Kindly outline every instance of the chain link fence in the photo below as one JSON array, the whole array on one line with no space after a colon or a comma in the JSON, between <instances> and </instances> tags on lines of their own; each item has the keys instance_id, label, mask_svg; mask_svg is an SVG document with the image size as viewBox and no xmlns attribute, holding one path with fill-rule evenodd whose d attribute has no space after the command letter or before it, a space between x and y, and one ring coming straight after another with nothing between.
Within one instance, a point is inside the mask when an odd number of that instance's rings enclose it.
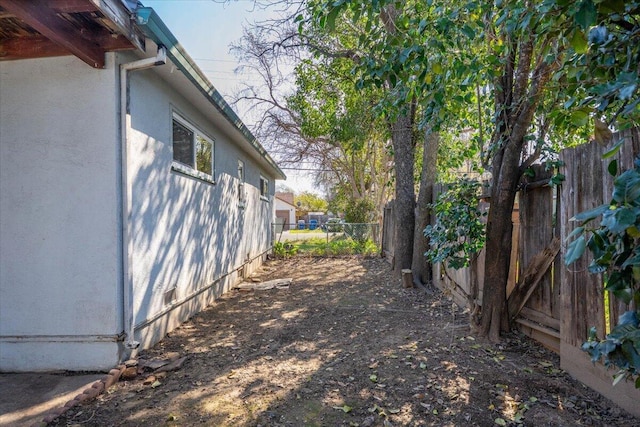
<instances>
[{"instance_id":1,"label":"chain link fence","mask_svg":"<svg viewBox=\"0 0 640 427\"><path fill-rule=\"evenodd\" d=\"M286 226L280 222L272 224L274 235L274 255L300 255L323 256L351 255L355 254L376 255L380 253L380 223L347 223L336 221L329 221L323 224L313 223L299 223L295 229L288 230Z\"/></svg>"}]
</instances>

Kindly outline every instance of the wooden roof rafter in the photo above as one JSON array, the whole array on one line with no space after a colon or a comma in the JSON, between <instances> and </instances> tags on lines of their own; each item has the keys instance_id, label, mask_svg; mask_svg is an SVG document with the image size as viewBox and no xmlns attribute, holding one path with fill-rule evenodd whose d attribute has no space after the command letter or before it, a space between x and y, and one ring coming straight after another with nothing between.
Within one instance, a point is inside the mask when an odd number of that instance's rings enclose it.
<instances>
[{"instance_id":1,"label":"wooden roof rafter","mask_svg":"<svg viewBox=\"0 0 640 427\"><path fill-rule=\"evenodd\" d=\"M49 0L47 3L47 7L58 13L81 13L94 12L98 10L95 4L86 0ZM9 12L0 12L0 19L16 17L15 13Z\"/></svg>"},{"instance_id":2,"label":"wooden roof rafter","mask_svg":"<svg viewBox=\"0 0 640 427\"><path fill-rule=\"evenodd\" d=\"M105 52L100 46L84 37L80 30L69 23L62 18L43 0L38 0L26 2L18 0L0 0L0 5L6 10L11 12L18 18L33 28L48 39L67 50L94 68L104 68L105 64L105 60L104 56Z\"/></svg>"},{"instance_id":3,"label":"wooden roof rafter","mask_svg":"<svg viewBox=\"0 0 640 427\"><path fill-rule=\"evenodd\" d=\"M94 68L105 68L105 53L109 51L133 49L137 48L144 51L144 37L135 27L130 13L120 0L0 0L0 41L0 60L6 60L68 55L73 54Z\"/></svg>"}]
</instances>

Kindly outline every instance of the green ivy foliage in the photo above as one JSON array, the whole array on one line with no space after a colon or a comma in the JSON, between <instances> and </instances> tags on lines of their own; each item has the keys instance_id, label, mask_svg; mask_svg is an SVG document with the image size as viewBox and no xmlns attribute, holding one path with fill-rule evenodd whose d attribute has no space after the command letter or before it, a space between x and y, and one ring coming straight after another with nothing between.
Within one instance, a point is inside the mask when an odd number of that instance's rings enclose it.
<instances>
[{"instance_id":1,"label":"green ivy foliage","mask_svg":"<svg viewBox=\"0 0 640 427\"><path fill-rule=\"evenodd\" d=\"M603 359L606 367L615 367L619 369L615 376L614 385L624 379L631 379L635 378L635 387L640 389L640 320L637 312L627 311L620 318L618 323L604 340L598 340L596 334L597 332L595 326L590 329L589 340L582 344L582 349L590 354L593 362Z\"/></svg>"},{"instance_id":2,"label":"green ivy foliage","mask_svg":"<svg viewBox=\"0 0 640 427\"><path fill-rule=\"evenodd\" d=\"M430 205L435 215L436 224L427 226L424 231L424 236L430 240L430 248L424 255L432 262L446 262L448 267L456 269L468 266L471 258L483 248L485 240L485 225L481 219L487 214L482 212L478 209L478 197L481 184L477 181L465 178L451 185L448 190L438 196L436 202Z\"/></svg>"},{"instance_id":3,"label":"green ivy foliage","mask_svg":"<svg viewBox=\"0 0 640 427\"><path fill-rule=\"evenodd\" d=\"M571 219L582 223L569 235L568 239L575 238L568 246L564 261L568 265L580 258L587 249L591 252L593 259L588 268L591 273L603 273L605 280L604 289L627 304L633 302L636 308L623 314L616 325L604 340L597 340L595 327L591 329L588 341L583 344L582 348L591 355L594 362L602 359L605 366L619 368L615 382L628 378L635 378L635 388L640 388L640 247L640 156L635 161L635 167L624 172L615 179L611 202L577 215ZM599 218L600 226L590 227L589 222ZM612 167L609 171L615 174L617 167Z\"/></svg>"}]
</instances>

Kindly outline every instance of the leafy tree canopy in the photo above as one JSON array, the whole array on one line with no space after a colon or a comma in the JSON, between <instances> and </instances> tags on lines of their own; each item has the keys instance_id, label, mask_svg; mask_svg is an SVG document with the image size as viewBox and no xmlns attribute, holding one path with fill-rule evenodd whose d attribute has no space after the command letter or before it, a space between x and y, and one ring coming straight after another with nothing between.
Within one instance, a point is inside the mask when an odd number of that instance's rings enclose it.
<instances>
[{"instance_id":1,"label":"leafy tree canopy","mask_svg":"<svg viewBox=\"0 0 640 427\"><path fill-rule=\"evenodd\" d=\"M326 212L327 208L327 204L326 200L319 196L311 192L306 191L294 196L294 202L297 207L299 202L299 210L306 212Z\"/></svg>"}]
</instances>

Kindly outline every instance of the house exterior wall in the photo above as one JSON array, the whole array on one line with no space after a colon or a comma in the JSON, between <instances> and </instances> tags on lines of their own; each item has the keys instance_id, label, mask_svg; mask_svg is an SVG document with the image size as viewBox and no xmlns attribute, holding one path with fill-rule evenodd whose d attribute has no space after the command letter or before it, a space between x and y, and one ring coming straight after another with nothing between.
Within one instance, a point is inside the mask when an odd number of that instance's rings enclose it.
<instances>
[{"instance_id":1,"label":"house exterior wall","mask_svg":"<svg viewBox=\"0 0 640 427\"><path fill-rule=\"evenodd\" d=\"M274 210L275 172L260 163L260 156L240 134L224 134L224 119L204 96L194 104L195 90L179 72L141 70L129 73L128 183L131 189L131 245L123 245L123 222L119 74L119 64L137 59L132 53L107 54L106 70L94 70L75 57L66 57L0 62L0 371L77 370L108 370L131 354L123 345L126 276L123 267L123 248L131 247L130 266L132 278L135 339L141 343L139 349L148 348L260 265L271 247ZM172 119L175 112L215 141L215 184L172 170ZM238 161L244 162L244 186L239 186ZM267 196L260 195L260 181L268 178ZM179 84L168 84L166 75L182 79ZM239 199L239 188L244 188L244 202Z\"/></svg>"},{"instance_id":2,"label":"house exterior wall","mask_svg":"<svg viewBox=\"0 0 640 427\"><path fill-rule=\"evenodd\" d=\"M174 328L210 303L239 279L237 271L243 268L245 276L259 265L271 246L271 225L273 214L274 179L214 125L205 112L200 111L152 70L133 72L130 77L130 111L131 115L129 180L132 186L132 224L133 246L132 260L135 337L143 349L155 343ZM172 170L172 117L175 112L214 141L214 176L215 184ZM238 160L244 161L246 202L241 206L238 194ZM259 197L260 175L269 179L269 197Z\"/></svg>"},{"instance_id":3,"label":"house exterior wall","mask_svg":"<svg viewBox=\"0 0 640 427\"><path fill-rule=\"evenodd\" d=\"M80 370L110 368L121 358L116 336L122 329L122 307L120 257L118 138L116 74L112 55L107 55L107 67L103 70L92 69L75 57L66 57L0 62L0 371L67 369Z\"/></svg>"}]
</instances>

